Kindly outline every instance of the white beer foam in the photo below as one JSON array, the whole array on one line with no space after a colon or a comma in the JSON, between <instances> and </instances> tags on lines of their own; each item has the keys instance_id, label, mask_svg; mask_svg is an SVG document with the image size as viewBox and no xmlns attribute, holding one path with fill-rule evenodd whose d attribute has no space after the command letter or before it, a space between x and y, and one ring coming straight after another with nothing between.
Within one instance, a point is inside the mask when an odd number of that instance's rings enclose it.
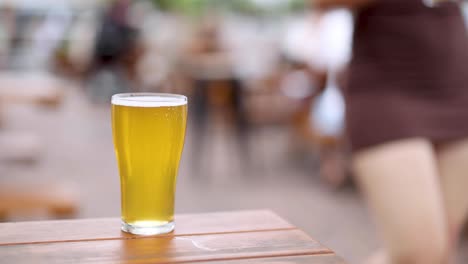
<instances>
[{"instance_id":1,"label":"white beer foam","mask_svg":"<svg viewBox=\"0 0 468 264\"><path fill-rule=\"evenodd\" d=\"M135 107L165 107L187 105L187 98L181 95L161 94L148 95L142 94L143 95L135 94L119 94L112 96L111 102L113 105L117 105Z\"/></svg>"}]
</instances>

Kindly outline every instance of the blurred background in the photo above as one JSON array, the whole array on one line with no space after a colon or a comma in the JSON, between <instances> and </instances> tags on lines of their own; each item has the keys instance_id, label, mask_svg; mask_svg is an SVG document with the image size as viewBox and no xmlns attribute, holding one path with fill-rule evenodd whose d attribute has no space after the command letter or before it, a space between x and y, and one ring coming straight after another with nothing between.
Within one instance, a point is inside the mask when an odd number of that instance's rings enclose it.
<instances>
[{"instance_id":1,"label":"blurred background","mask_svg":"<svg viewBox=\"0 0 468 264\"><path fill-rule=\"evenodd\" d=\"M179 173L176 206L178 213L185 213L270 208L336 251L351 263L373 252L379 245L364 205L349 175L347 141L343 133L344 103L340 90L346 80L346 66L350 56L353 16L348 10L320 12L310 7L305 0L120 0L116 1L96 0L0 0L0 220L5 221L59 218L116 217L120 214L120 187L112 140L110 113L110 95L123 92L166 92L183 94L189 96L189 121L184 152ZM463 10L468 15L468 5Z\"/></svg>"}]
</instances>

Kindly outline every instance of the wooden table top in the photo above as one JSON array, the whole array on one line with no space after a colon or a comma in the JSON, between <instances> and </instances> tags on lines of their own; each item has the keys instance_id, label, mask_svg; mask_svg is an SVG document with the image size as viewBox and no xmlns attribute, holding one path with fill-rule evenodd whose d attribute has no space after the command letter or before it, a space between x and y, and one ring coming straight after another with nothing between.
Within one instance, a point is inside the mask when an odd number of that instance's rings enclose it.
<instances>
[{"instance_id":1,"label":"wooden table top","mask_svg":"<svg viewBox=\"0 0 468 264\"><path fill-rule=\"evenodd\" d=\"M120 232L120 219L114 218L5 223L0 223L0 263L185 263L236 264L240 263L301 264L344 264L343 260L335 255L333 251L325 247L269 210L244 211L198 214L176 215L176 227L173 233L156 236L139 236Z\"/></svg>"}]
</instances>

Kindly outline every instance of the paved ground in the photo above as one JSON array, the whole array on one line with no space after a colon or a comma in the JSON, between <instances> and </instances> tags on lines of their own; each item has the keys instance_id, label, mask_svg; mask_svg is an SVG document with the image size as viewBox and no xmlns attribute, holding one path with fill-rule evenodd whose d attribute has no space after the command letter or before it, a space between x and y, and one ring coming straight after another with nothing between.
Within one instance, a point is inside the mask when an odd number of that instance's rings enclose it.
<instances>
[{"instance_id":1,"label":"paved ground","mask_svg":"<svg viewBox=\"0 0 468 264\"><path fill-rule=\"evenodd\" d=\"M335 250L351 263L356 263L378 246L373 227L361 200L353 188L337 191L330 190L319 181L312 162L297 162L288 157L287 131L279 128L271 128L260 131L251 139L252 159L253 166L246 166L237 158L236 145L225 128L216 127L209 133L210 143L203 149L193 151L191 130L190 126L178 181L177 208L178 213L203 212L242 209L270 208L300 227L324 244ZM0 169L1 180L14 181L43 181L50 180L67 182L77 187L79 191L81 204L80 217L106 217L119 215L119 182L113 150L111 132L109 106L92 106L77 89L69 88L64 104L57 110L27 106L7 107L4 112L5 130L12 131L30 131L39 135L43 146L40 159L35 165L1 164ZM193 168L194 153L198 153L197 157L204 157L204 165L211 164L203 173L197 173Z\"/></svg>"}]
</instances>

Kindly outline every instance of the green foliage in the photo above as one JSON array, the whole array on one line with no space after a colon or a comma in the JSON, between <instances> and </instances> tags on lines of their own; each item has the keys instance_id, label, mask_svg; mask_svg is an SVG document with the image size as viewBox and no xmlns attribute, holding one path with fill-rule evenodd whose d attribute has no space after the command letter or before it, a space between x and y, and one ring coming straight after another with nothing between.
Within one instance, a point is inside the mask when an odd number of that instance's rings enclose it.
<instances>
[{"instance_id":1,"label":"green foliage","mask_svg":"<svg viewBox=\"0 0 468 264\"><path fill-rule=\"evenodd\" d=\"M205 7L207 1L205 0L152 0L153 4L159 9L165 11L178 11L183 13L192 14L200 13Z\"/></svg>"},{"instance_id":2,"label":"green foliage","mask_svg":"<svg viewBox=\"0 0 468 264\"><path fill-rule=\"evenodd\" d=\"M279 5L272 9L266 9L262 6L258 6L254 1L248 0L151 0L154 5L158 8L165 11L176 11L184 13L188 15L198 15L209 9L216 9L253 15L274 14L278 14L303 10L305 7L305 0L289 0L283 5Z\"/></svg>"}]
</instances>

